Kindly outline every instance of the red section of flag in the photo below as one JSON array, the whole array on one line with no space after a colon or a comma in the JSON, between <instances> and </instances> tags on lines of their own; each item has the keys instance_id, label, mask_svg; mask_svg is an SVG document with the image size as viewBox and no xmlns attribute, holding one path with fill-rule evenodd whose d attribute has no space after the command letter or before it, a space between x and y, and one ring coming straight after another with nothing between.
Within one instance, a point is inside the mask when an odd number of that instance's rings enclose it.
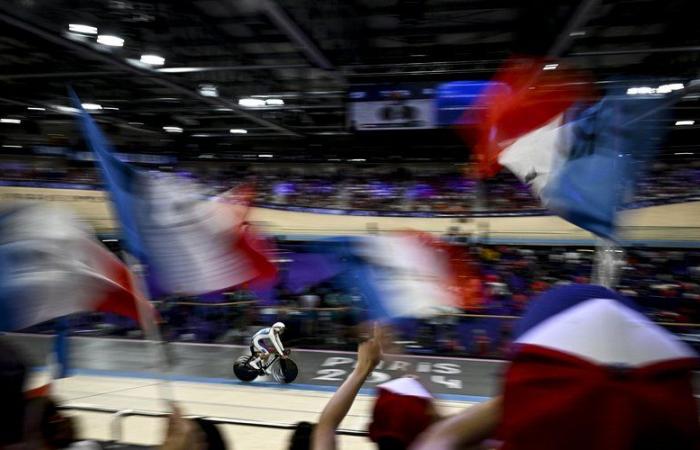
<instances>
[{"instance_id":1,"label":"red section of flag","mask_svg":"<svg viewBox=\"0 0 700 450\"><path fill-rule=\"evenodd\" d=\"M479 111L479 122L475 127L462 124L458 126L458 131L465 141L472 145L473 153L480 175L487 177L495 175L501 168L498 162L498 156L513 140L543 126L568 109L575 103L592 99L594 91L587 78L579 72L568 70L560 63L555 70L543 70L548 61L541 59L514 59L507 62L491 80L497 83L485 91L475 105ZM502 89L505 84L509 89Z\"/></svg>"},{"instance_id":2,"label":"red section of flag","mask_svg":"<svg viewBox=\"0 0 700 450\"><path fill-rule=\"evenodd\" d=\"M235 209L235 219L232 225L234 235L232 251L247 259L256 275L245 283L246 287L250 284L265 284L275 281L277 276L277 267L270 260L268 256L274 254L275 250L274 245L267 239L256 233L246 221L250 210L250 206L255 196L255 189L253 184L247 183L229 190L218 196L218 200Z\"/></svg>"},{"instance_id":3,"label":"red section of flag","mask_svg":"<svg viewBox=\"0 0 700 450\"><path fill-rule=\"evenodd\" d=\"M450 287L457 295L460 301L459 308L465 310L478 310L483 308L484 304L484 298L483 285L478 271L469 254L467 247L445 244L443 244L448 255L453 284Z\"/></svg>"},{"instance_id":4,"label":"red section of flag","mask_svg":"<svg viewBox=\"0 0 700 450\"><path fill-rule=\"evenodd\" d=\"M234 251L239 252L247 257L257 275L248 282L269 282L275 280L277 276L277 266L270 260L268 256L274 253L274 247L271 242L255 233L250 225L242 225L239 229L239 235L234 244Z\"/></svg>"},{"instance_id":5,"label":"red section of flag","mask_svg":"<svg viewBox=\"0 0 700 450\"><path fill-rule=\"evenodd\" d=\"M695 359L672 360L640 367L614 367L600 366L574 356L538 346L523 346L511 363L505 377L503 411L499 435L505 442L503 450L566 450L675 449L696 449L700 443L697 405L693 396L692 371L698 366Z\"/></svg>"},{"instance_id":6,"label":"red section of flag","mask_svg":"<svg viewBox=\"0 0 700 450\"><path fill-rule=\"evenodd\" d=\"M251 204L255 196L255 187L250 182L242 185L232 188L218 196L218 200L234 207L237 219L237 224L242 224L247 220Z\"/></svg>"},{"instance_id":7,"label":"red section of flag","mask_svg":"<svg viewBox=\"0 0 700 450\"><path fill-rule=\"evenodd\" d=\"M101 274L105 279L104 287L95 300L95 310L102 312L108 312L130 318L140 323L140 310L154 312L152 305L148 302L135 284L133 276L126 265L113 255L99 243L90 240L88 251L94 254L100 266ZM137 302L143 302L140 309Z\"/></svg>"},{"instance_id":8,"label":"red section of flag","mask_svg":"<svg viewBox=\"0 0 700 450\"><path fill-rule=\"evenodd\" d=\"M447 271L445 279L445 289L449 290L456 298L456 302L453 306L465 310L477 310L483 308L484 302L483 284L477 268L470 257L468 247L447 243L434 237L426 232L408 231L404 233L412 235L418 239L425 245L432 247L446 263Z\"/></svg>"}]
</instances>

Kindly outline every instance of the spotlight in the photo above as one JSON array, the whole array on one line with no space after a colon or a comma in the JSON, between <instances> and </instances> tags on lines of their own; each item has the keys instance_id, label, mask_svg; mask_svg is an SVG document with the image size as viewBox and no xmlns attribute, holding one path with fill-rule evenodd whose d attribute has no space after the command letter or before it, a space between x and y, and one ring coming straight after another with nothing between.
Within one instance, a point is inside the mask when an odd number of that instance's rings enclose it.
<instances>
[{"instance_id":1,"label":"spotlight","mask_svg":"<svg viewBox=\"0 0 700 450\"><path fill-rule=\"evenodd\" d=\"M164 65L165 61L165 58L161 56L153 54L143 54L140 58L140 62L144 63L149 65L156 66Z\"/></svg>"},{"instance_id":2,"label":"spotlight","mask_svg":"<svg viewBox=\"0 0 700 450\"><path fill-rule=\"evenodd\" d=\"M111 35L98 35L97 40L98 43L108 46L118 47L122 47L124 44L124 39L117 36Z\"/></svg>"},{"instance_id":3,"label":"spotlight","mask_svg":"<svg viewBox=\"0 0 700 450\"><path fill-rule=\"evenodd\" d=\"M96 35L98 31L97 28L89 25L81 24L69 24L68 27L69 31L71 32L88 35Z\"/></svg>"},{"instance_id":4,"label":"spotlight","mask_svg":"<svg viewBox=\"0 0 700 450\"><path fill-rule=\"evenodd\" d=\"M248 107L262 107L266 105L266 103L264 100L255 98L242 98L238 100L238 104L241 106Z\"/></svg>"}]
</instances>

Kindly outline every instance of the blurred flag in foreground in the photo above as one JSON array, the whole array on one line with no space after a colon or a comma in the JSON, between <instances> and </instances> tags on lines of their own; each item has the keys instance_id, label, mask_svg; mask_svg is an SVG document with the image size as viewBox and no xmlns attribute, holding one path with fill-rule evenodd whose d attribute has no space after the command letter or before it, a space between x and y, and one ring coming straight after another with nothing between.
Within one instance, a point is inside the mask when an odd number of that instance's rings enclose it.
<instances>
[{"instance_id":1,"label":"blurred flag in foreground","mask_svg":"<svg viewBox=\"0 0 700 450\"><path fill-rule=\"evenodd\" d=\"M474 150L482 175L491 176L504 165L532 189L546 208L565 219L602 237L613 238L616 213L630 193L636 179L643 174L645 165L653 157L660 138L659 120L667 111L659 106L662 99L656 97L626 96L624 91L611 93L593 103L593 85L580 75L561 69L545 70L543 61L507 65L495 79L502 84L508 85L511 89L487 90L479 103L482 109L482 120L477 126ZM469 128L464 126L463 131L469 135ZM644 121L636 120L645 113Z\"/></svg>"},{"instance_id":2,"label":"blurred flag in foreground","mask_svg":"<svg viewBox=\"0 0 700 450\"><path fill-rule=\"evenodd\" d=\"M98 311L115 313L139 321L139 311L150 311L132 281L131 275L126 266L91 236L89 232L72 214L56 208L35 204L22 204L0 211L0 331L16 330L59 317L82 311Z\"/></svg>"},{"instance_id":3,"label":"blurred flag in foreground","mask_svg":"<svg viewBox=\"0 0 700 450\"><path fill-rule=\"evenodd\" d=\"M421 317L458 310L479 301L474 298L465 296L465 292L473 293L466 285L474 281L470 279L459 278L460 273L454 270L450 255L445 249L446 244L439 244L431 237L420 233L404 232L387 235L340 238L327 241L320 247L334 255L334 263L340 263L344 269L339 277L346 289L360 293L367 305L371 319L387 319L401 317Z\"/></svg>"},{"instance_id":4,"label":"blurred flag in foreground","mask_svg":"<svg viewBox=\"0 0 700 450\"><path fill-rule=\"evenodd\" d=\"M241 214L238 205L230 201L228 194L210 200L195 183L172 174L139 170L117 159L108 142L88 113L82 109L79 99L72 93L73 105L80 110L80 124L87 143L96 155L122 227L122 232L129 251L146 266L148 283L151 294L178 294L195 295L221 290L260 278L273 278L277 270L261 251L260 242L248 227L243 227L241 221L245 214Z\"/></svg>"},{"instance_id":5,"label":"blurred flag in foreground","mask_svg":"<svg viewBox=\"0 0 700 450\"><path fill-rule=\"evenodd\" d=\"M533 300L516 329L512 360L504 379L501 437L505 440L504 450L550 450L559 449L584 450L655 449L692 449L700 443L697 406L692 387L693 370L699 366L697 356L687 345L640 313L632 302L607 288L591 285L570 285L549 290Z\"/></svg>"}]
</instances>

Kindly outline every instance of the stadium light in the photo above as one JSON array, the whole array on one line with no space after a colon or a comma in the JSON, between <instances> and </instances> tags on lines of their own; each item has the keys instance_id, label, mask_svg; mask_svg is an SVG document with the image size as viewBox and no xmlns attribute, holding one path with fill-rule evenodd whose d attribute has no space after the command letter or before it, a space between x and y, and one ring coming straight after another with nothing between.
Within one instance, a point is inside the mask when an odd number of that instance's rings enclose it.
<instances>
[{"instance_id":1,"label":"stadium light","mask_svg":"<svg viewBox=\"0 0 700 450\"><path fill-rule=\"evenodd\" d=\"M122 47L124 44L124 39L117 36L111 35L98 35L97 42L103 45L117 47Z\"/></svg>"},{"instance_id":2,"label":"stadium light","mask_svg":"<svg viewBox=\"0 0 700 450\"><path fill-rule=\"evenodd\" d=\"M675 124L677 126L691 126L695 124L695 121L693 120L678 120L680 121L676 121Z\"/></svg>"},{"instance_id":3,"label":"stadium light","mask_svg":"<svg viewBox=\"0 0 700 450\"><path fill-rule=\"evenodd\" d=\"M68 24L68 28L70 32L88 35L97 35L98 29L92 26L83 24Z\"/></svg>"},{"instance_id":4,"label":"stadium light","mask_svg":"<svg viewBox=\"0 0 700 450\"><path fill-rule=\"evenodd\" d=\"M231 134L246 134L249 132L245 129L231 129L229 130Z\"/></svg>"},{"instance_id":5,"label":"stadium light","mask_svg":"<svg viewBox=\"0 0 700 450\"><path fill-rule=\"evenodd\" d=\"M170 67L168 68L164 68L158 69L159 72L168 73L188 73L205 71L207 69L203 67Z\"/></svg>"},{"instance_id":6,"label":"stadium light","mask_svg":"<svg viewBox=\"0 0 700 450\"><path fill-rule=\"evenodd\" d=\"M143 54L140 58L140 62L146 64L154 66L159 66L164 65L165 61L165 58L161 56L153 54Z\"/></svg>"},{"instance_id":7,"label":"stadium light","mask_svg":"<svg viewBox=\"0 0 700 450\"><path fill-rule=\"evenodd\" d=\"M554 70L558 68L558 64L554 63L550 64L546 64L543 68L543 70Z\"/></svg>"},{"instance_id":8,"label":"stadium light","mask_svg":"<svg viewBox=\"0 0 700 450\"><path fill-rule=\"evenodd\" d=\"M265 104L268 106L283 106L285 103L283 99L275 98L272 98L265 100Z\"/></svg>"},{"instance_id":9,"label":"stadium light","mask_svg":"<svg viewBox=\"0 0 700 450\"><path fill-rule=\"evenodd\" d=\"M258 158L272 158L275 156L272 154L257 154Z\"/></svg>"},{"instance_id":10,"label":"stadium light","mask_svg":"<svg viewBox=\"0 0 700 450\"><path fill-rule=\"evenodd\" d=\"M641 86L628 88L626 91L627 95L642 95L663 94L667 94L674 91L684 89L684 84L680 83L671 83L660 85L655 88L648 86Z\"/></svg>"},{"instance_id":11,"label":"stadium light","mask_svg":"<svg viewBox=\"0 0 700 450\"><path fill-rule=\"evenodd\" d=\"M3 148L7 148L20 149L24 147L21 145L7 144L3 144L2 146Z\"/></svg>"},{"instance_id":12,"label":"stadium light","mask_svg":"<svg viewBox=\"0 0 700 450\"><path fill-rule=\"evenodd\" d=\"M266 105L266 103L264 100L255 98L242 98L238 100L238 104L241 106L246 107L262 107Z\"/></svg>"},{"instance_id":13,"label":"stadium light","mask_svg":"<svg viewBox=\"0 0 700 450\"><path fill-rule=\"evenodd\" d=\"M21 124L21 120L20 119L8 118L0 118L0 123L11 124Z\"/></svg>"},{"instance_id":14,"label":"stadium light","mask_svg":"<svg viewBox=\"0 0 700 450\"><path fill-rule=\"evenodd\" d=\"M54 108L58 111L63 113L72 114L76 114L80 111L77 109L72 107L60 105L55 105Z\"/></svg>"},{"instance_id":15,"label":"stadium light","mask_svg":"<svg viewBox=\"0 0 700 450\"><path fill-rule=\"evenodd\" d=\"M103 109L101 105L93 103L82 103L82 107L86 110L99 110Z\"/></svg>"},{"instance_id":16,"label":"stadium light","mask_svg":"<svg viewBox=\"0 0 700 450\"><path fill-rule=\"evenodd\" d=\"M199 87L199 94L205 97L218 97L219 95L218 89L216 85L212 84L201 84Z\"/></svg>"},{"instance_id":17,"label":"stadium light","mask_svg":"<svg viewBox=\"0 0 700 450\"><path fill-rule=\"evenodd\" d=\"M684 89L684 85L681 83L672 83L668 84L660 85L656 90L657 93L661 93L663 94L672 92L672 91Z\"/></svg>"},{"instance_id":18,"label":"stadium light","mask_svg":"<svg viewBox=\"0 0 700 450\"><path fill-rule=\"evenodd\" d=\"M27 110L38 111L46 111L46 108L40 107L27 107Z\"/></svg>"},{"instance_id":19,"label":"stadium light","mask_svg":"<svg viewBox=\"0 0 700 450\"><path fill-rule=\"evenodd\" d=\"M174 126L162 126L163 130L169 133L182 133L183 131L184 130L180 127Z\"/></svg>"}]
</instances>

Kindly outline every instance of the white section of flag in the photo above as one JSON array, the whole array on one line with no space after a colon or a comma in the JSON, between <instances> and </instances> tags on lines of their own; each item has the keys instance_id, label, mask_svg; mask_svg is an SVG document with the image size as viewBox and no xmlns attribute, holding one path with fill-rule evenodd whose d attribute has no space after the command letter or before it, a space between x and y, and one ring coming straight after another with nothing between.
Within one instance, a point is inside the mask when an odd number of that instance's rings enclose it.
<instances>
[{"instance_id":1,"label":"white section of flag","mask_svg":"<svg viewBox=\"0 0 700 450\"><path fill-rule=\"evenodd\" d=\"M401 377L379 385L376 387L381 388L393 393L401 395L410 396L428 399L433 399L433 397L419 381L410 377Z\"/></svg>"},{"instance_id":2,"label":"white section of flag","mask_svg":"<svg viewBox=\"0 0 700 450\"><path fill-rule=\"evenodd\" d=\"M239 220L235 206L217 201L208 201L195 183L167 174L143 174L138 178L135 200L137 204L137 217L145 250L160 285L169 291L184 294L198 294L220 290L246 282L258 275L247 256L242 252L235 251L235 240L240 238L234 231Z\"/></svg>"},{"instance_id":3,"label":"white section of flag","mask_svg":"<svg viewBox=\"0 0 700 450\"><path fill-rule=\"evenodd\" d=\"M376 286L384 307L392 317L417 317L430 315L453 308L459 301L448 289L450 273L447 258L441 255L433 248L425 244L416 236L409 233L391 235L365 237L359 254L368 260L376 269Z\"/></svg>"},{"instance_id":4,"label":"white section of flag","mask_svg":"<svg viewBox=\"0 0 700 450\"><path fill-rule=\"evenodd\" d=\"M98 301L103 300L107 292L124 288L112 277L122 265L107 249L92 239L86 227L71 213L65 210L37 204L23 206L5 219L3 226L4 235L0 239L0 264L3 268L2 281L3 296L7 299L14 329L18 329L77 312L96 309Z\"/></svg>"},{"instance_id":5,"label":"white section of flag","mask_svg":"<svg viewBox=\"0 0 700 450\"><path fill-rule=\"evenodd\" d=\"M518 344L529 344L552 349L573 355L602 365L622 364L632 366L640 366L663 361L696 357L692 349L641 314L627 307L618 301L609 299L593 299L581 303L547 319L521 336L517 341Z\"/></svg>"},{"instance_id":6,"label":"white section of flag","mask_svg":"<svg viewBox=\"0 0 700 450\"><path fill-rule=\"evenodd\" d=\"M529 184L534 193L539 196L544 188L550 181L556 169L561 164L568 153L568 147L565 137L565 130L563 126L563 114L560 114L547 124L516 139L507 146L498 156L498 161L502 166L506 167L523 182Z\"/></svg>"}]
</instances>

